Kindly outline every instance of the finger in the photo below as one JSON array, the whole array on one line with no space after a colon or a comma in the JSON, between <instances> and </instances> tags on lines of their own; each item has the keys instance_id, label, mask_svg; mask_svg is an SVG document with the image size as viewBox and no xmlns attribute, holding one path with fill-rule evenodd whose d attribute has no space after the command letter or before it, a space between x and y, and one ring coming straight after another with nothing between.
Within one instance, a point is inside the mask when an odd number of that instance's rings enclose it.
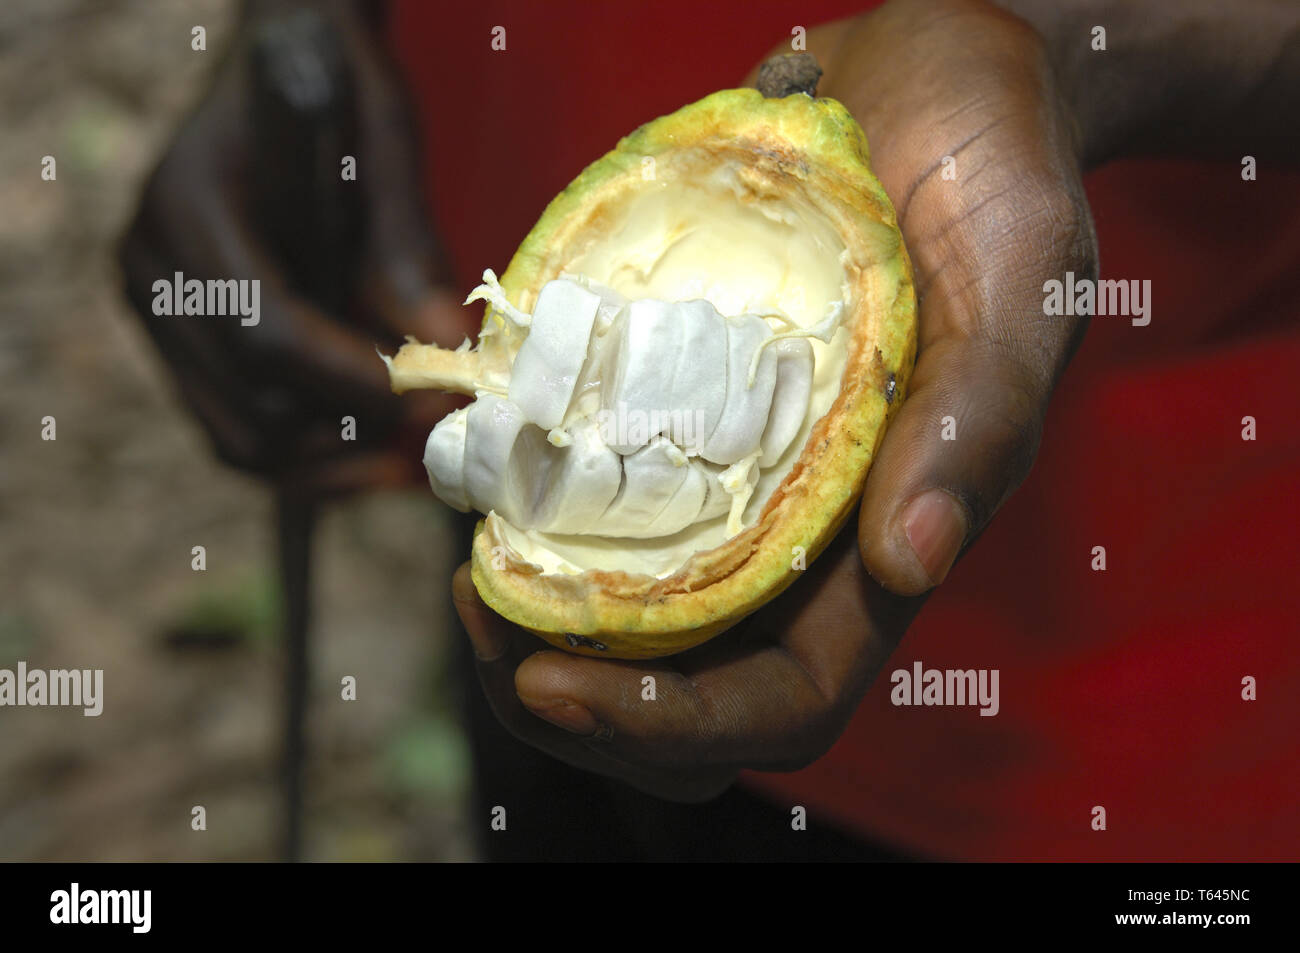
<instances>
[{"instance_id":1,"label":"finger","mask_svg":"<svg viewBox=\"0 0 1300 953\"><path fill-rule=\"evenodd\" d=\"M887 431L878 457L870 471L860 511L859 536L863 561L873 576L891 591L904 595L916 595L942 583L963 547L970 543L1027 475L1038 447L1051 384L994 346L946 336L922 351L913 376L912 391Z\"/></svg>"},{"instance_id":2,"label":"finger","mask_svg":"<svg viewBox=\"0 0 1300 953\"><path fill-rule=\"evenodd\" d=\"M380 413L387 403L389 416L395 415L382 362L375 356L373 335L364 335L331 319L293 292L275 256L270 253L246 217L240 190L228 171L217 167L218 157L206 158L181 142L155 174L146 193L138 231L159 253L169 267L159 273L146 276L148 285L160 278L172 281L177 270L187 279L257 279L257 314L234 316L167 315L160 320L201 324L203 333L236 354L245 379L277 380L330 406L354 405L360 412ZM192 187L195 180L210 183L206 189Z\"/></svg>"},{"instance_id":3,"label":"finger","mask_svg":"<svg viewBox=\"0 0 1300 953\"><path fill-rule=\"evenodd\" d=\"M857 542L857 529L850 520L814 564L799 587L794 587L770 607L772 629L780 633L780 642L820 688L827 698L850 709L842 713L846 719L894 649L925 601L925 596L904 598L884 590L864 569Z\"/></svg>"},{"instance_id":4,"label":"finger","mask_svg":"<svg viewBox=\"0 0 1300 953\"><path fill-rule=\"evenodd\" d=\"M121 260L125 281L125 291L166 360L176 371L174 378L181 393L208 430L218 456L235 466L260 470L266 465L264 439L260 434L266 429L254 397L223 341L212 335L202 324L153 315L151 304L154 296L151 287L154 276L167 273L171 265L163 260L154 245L133 229L121 245Z\"/></svg>"},{"instance_id":5,"label":"finger","mask_svg":"<svg viewBox=\"0 0 1300 953\"><path fill-rule=\"evenodd\" d=\"M211 215L208 224L212 245L209 253L198 259L220 274L259 276L262 312L258 323L247 327L237 324L230 328L234 346L241 350L259 379L278 378L324 405L351 409L354 413L392 421L399 411L390 390L386 368L375 352L375 335L340 322L292 291L279 265L246 221L223 213Z\"/></svg>"},{"instance_id":6,"label":"finger","mask_svg":"<svg viewBox=\"0 0 1300 953\"><path fill-rule=\"evenodd\" d=\"M938 201L915 202L906 234L914 250L920 312L918 357L905 401L888 428L866 484L859 522L861 554L872 575L893 592L911 596L941 584L961 551L971 543L1027 475L1035 457L1050 396L1087 327L1083 319L1045 317L1042 302L1043 280L1068 272L1096 275L1095 239L1083 199L1053 185L1029 159L991 164L977 182Z\"/></svg>"},{"instance_id":7,"label":"finger","mask_svg":"<svg viewBox=\"0 0 1300 953\"><path fill-rule=\"evenodd\" d=\"M736 771L717 768L684 771L676 766L666 768L627 761L609 747L598 725L589 730L581 723L585 713L572 706L564 711L561 702L551 706L548 720L539 717L524 706L515 689L516 670L542 646L541 642L493 612L479 599L467 564L460 567L453 580L453 601L472 642L480 681L494 715L515 737L575 767L622 780L654 795L682 801L704 800L717 795L733 781Z\"/></svg>"},{"instance_id":8,"label":"finger","mask_svg":"<svg viewBox=\"0 0 1300 953\"><path fill-rule=\"evenodd\" d=\"M784 648L771 644L748 651L734 650L718 657L689 677L665 665L589 659L554 650L532 654L519 665L514 685L522 704L535 715L569 731L624 761L664 769L679 767L739 769L744 766L780 769L810 760L805 755L821 753L810 737L826 704L820 690Z\"/></svg>"},{"instance_id":9,"label":"finger","mask_svg":"<svg viewBox=\"0 0 1300 953\"><path fill-rule=\"evenodd\" d=\"M597 755L586 752L573 735L528 714L516 694L514 686L515 671L528 656L542 648L543 643L491 610L479 597L471 577L469 563L460 567L453 578L453 602L470 639L481 684L491 708L499 721L522 740L586 768L597 759Z\"/></svg>"},{"instance_id":10,"label":"finger","mask_svg":"<svg viewBox=\"0 0 1300 953\"><path fill-rule=\"evenodd\" d=\"M515 689L523 705L534 714L594 742L625 761L661 767L791 770L817 759L840 733L853 707L894 643L869 624L874 616L867 604L877 589L863 570L851 528L786 594L734 630L685 655L651 662L614 662L549 651L528 655L515 673Z\"/></svg>"},{"instance_id":11,"label":"finger","mask_svg":"<svg viewBox=\"0 0 1300 953\"><path fill-rule=\"evenodd\" d=\"M229 346L229 337L215 334L205 321L154 315L151 309L153 276L172 273L176 266L162 257L155 244L133 229L122 243L121 255L126 291L168 362L176 369L175 379L182 395L204 423L219 457L232 465L265 473L323 492L338 493L364 486L405 484L421 477L420 456L430 426L461 402L447 395L423 394L401 405L413 432L403 444L400 464L388 454L367 454L355 460L357 449L376 442L380 435L368 427L359 427L356 441L342 441L339 417L309 413L290 393L288 381L257 381L250 379L249 368Z\"/></svg>"}]
</instances>

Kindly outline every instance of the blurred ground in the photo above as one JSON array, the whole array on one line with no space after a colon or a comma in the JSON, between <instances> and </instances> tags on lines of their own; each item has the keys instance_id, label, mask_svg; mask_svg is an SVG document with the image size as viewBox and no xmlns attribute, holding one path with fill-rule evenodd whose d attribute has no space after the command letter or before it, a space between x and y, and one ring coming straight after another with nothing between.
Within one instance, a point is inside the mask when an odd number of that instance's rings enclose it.
<instances>
[{"instance_id":1,"label":"blurred ground","mask_svg":"<svg viewBox=\"0 0 1300 953\"><path fill-rule=\"evenodd\" d=\"M180 117L200 94L234 20L231 0L5 0L0 6L0 579L0 668L104 668L104 715L86 719L79 709L0 708L0 860L268 859L275 856L279 822L280 664L271 499L263 488L214 462L122 297L112 245L134 208L137 190ZM450 562L442 513L427 492L357 498L327 509L317 540L318 567L306 822L308 859L471 859L474 853L464 820L468 759L444 670ZM190 27L207 26L209 53L190 51ZM40 180L41 156L57 157L57 182ZM358 701L340 700L340 679L357 677ZM207 832L189 828L194 804L207 808ZM192 571L190 549L206 546L208 571ZM41 419L56 417L57 441L41 441Z\"/></svg>"}]
</instances>

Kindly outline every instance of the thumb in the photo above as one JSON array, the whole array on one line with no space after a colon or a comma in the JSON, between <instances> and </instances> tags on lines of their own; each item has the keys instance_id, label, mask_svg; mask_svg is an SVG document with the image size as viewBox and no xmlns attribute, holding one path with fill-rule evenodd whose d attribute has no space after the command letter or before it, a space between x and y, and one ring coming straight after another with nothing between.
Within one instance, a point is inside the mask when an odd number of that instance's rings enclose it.
<instances>
[{"instance_id":1,"label":"thumb","mask_svg":"<svg viewBox=\"0 0 1300 953\"><path fill-rule=\"evenodd\" d=\"M968 546L1029 473L1040 441L1042 422L1055 375L1040 373L997 346L964 335L937 339L921 352L912 380L912 391L889 428L869 475L860 512L859 541L865 567L884 587L904 596L917 595L941 583L961 551Z\"/></svg>"}]
</instances>

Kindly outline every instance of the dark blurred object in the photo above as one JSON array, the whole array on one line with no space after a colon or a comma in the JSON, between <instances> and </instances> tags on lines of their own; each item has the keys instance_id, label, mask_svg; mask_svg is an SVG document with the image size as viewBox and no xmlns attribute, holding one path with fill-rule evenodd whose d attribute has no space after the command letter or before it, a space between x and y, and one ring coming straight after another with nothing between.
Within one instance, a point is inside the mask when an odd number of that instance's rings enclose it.
<instances>
[{"instance_id":1,"label":"dark blurred object","mask_svg":"<svg viewBox=\"0 0 1300 953\"><path fill-rule=\"evenodd\" d=\"M341 178L343 156L357 156L358 125L355 86L337 32L323 16L313 11L301 11L260 25L253 39L250 61L254 144L253 209L265 236L282 261L296 290L331 315L343 314L350 302L352 277L363 239L364 215L355 184ZM302 487L279 486L277 503L280 568L285 598L286 693L283 779L285 803L284 858L294 862L302 857L302 817L306 703L310 677L311 543L318 504Z\"/></svg>"},{"instance_id":2,"label":"dark blurred object","mask_svg":"<svg viewBox=\"0 0 1300 953\"><path fill-rule=\"evenodd\" d=\"M264 234L284 263L296 289L332 315L346 312L351 295L351 285L364 238L365 218L357 186L341 177L343 156L357 157L358 125L355 87L338 33L322 15L309 10L261 24L254 38L251 55L253 130L255 151L253 208Z\"/></svg>"}]
</instances>

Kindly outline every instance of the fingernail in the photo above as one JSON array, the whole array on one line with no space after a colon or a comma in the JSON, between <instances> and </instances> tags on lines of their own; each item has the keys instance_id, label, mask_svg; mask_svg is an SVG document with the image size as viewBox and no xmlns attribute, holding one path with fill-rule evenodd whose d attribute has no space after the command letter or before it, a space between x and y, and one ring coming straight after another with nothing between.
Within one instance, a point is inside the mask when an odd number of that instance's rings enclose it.
<instances>
[{"instance_id":1,"label":"fingernail","mask_svg":"<svg viewBox=\"0 0 1300 953\"><path fill-rule=\"evenodd\" d=\"M520 699L531 712L541 718L567 731L581 735L588 736L597 734L601 727L592 714L584 707L563 699L542 701L531 701Z\"/></svg>"},{"instance_id":2,"label":"fingernail","mask_svg":"<svg viewBox=\"0 0 1300 953\"><path fill-rule=\"evenodd\" d=\"M928 576L932 586L937 586L944 580L957 556L966 536L966 520L961 506L945 491L932 489L914 499L907 507L904 518L905 534L918 560Z\"/></svg>"}]
</instances>

